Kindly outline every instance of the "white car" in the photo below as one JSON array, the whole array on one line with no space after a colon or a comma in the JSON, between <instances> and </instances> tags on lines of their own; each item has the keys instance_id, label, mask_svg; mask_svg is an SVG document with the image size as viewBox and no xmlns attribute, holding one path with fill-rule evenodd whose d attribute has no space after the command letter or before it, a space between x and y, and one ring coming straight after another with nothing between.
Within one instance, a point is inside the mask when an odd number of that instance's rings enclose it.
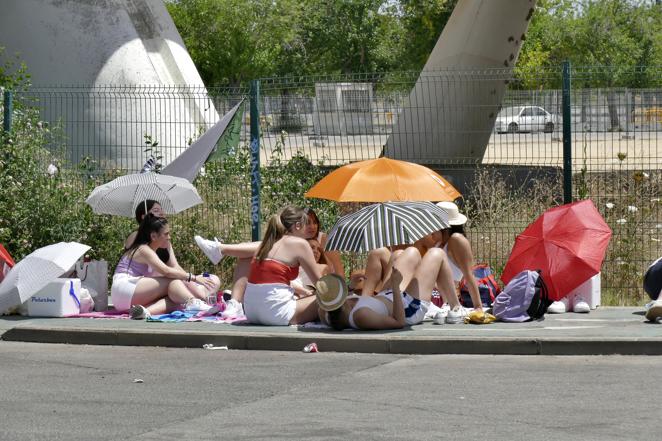
<instances>
[{"instance_id":1,"label":"white car","mask_svg":"<svg viewBox=\"0 0 662 441\"><path fill-rule=\"evenodd\" d=\"M497 116L495 123L495 132L500 133L508 132L510 133L540 131L549 133L553 132L556 126L557 120L556 116L548 112L540 106L515 106L513 107L507 107L502 109Z\"/></svg>"}]
</instances>

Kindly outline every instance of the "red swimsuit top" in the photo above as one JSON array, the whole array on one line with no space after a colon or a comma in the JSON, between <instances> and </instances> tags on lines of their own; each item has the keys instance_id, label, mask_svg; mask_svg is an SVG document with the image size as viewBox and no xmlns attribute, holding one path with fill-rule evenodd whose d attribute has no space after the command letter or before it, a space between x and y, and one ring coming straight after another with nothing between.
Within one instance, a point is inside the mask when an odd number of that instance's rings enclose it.
<instances>
[{"instance_id":1,"label":"red swimsuit top","mask_svg":"<svg viewBox=\"0 0 662 441\"><path fill-rule=\"evenodd\" d=\"M265 259L260 261L254 258L253 258L251 262L249 274L248 278L248 282L254 284L272 284L279 283L289 285L291 280L297 279L299 272L299 266L289 266L279 261L272 259Z\"/></svg>"}]
</instances>

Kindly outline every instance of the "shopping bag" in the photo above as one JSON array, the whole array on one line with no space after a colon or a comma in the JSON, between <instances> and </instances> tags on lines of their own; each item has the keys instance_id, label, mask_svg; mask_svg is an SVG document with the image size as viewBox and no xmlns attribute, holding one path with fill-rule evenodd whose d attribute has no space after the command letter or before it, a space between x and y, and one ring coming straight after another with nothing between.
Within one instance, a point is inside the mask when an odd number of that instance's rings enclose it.
<instances>
[{"instance_id":1,"label":"shopping bag","mask_svg":"<svg viewBox=\"0 0 662 441\"><path fill-rule=\"evenodd\" d=\"M88 290L94 301L94 311L106 311L108 308L108 263L104 260L79 260L76 265L76 269L77 277L81 280L82 286Z\"/></svg>"}]
</instances>

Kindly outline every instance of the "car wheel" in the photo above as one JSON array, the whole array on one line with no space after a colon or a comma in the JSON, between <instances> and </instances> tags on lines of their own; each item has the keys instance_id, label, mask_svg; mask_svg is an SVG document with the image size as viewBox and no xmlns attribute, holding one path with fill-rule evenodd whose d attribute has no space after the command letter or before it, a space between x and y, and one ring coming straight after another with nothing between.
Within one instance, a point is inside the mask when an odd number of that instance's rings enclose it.
<instances>
[{"instance_id":1,"label":"car wheel","mask_svg":"<svg viewBox=\"0 0 662 441\"><path fill-rule=\"evenodd\" d=\"M514 122L513 122L508 125L508 132L511 133L517 133L519 130L518 124Z\"/></svg>"},{"instance_id":2,"label":"car wheel","mask_svg":"<svg viewBox=\"0 0 662 441\"><path fill-rule=\"evenodd\" d=\"M551 133L553 132L555 127L553 122L549 122L545 124L544 128L544 132L547 133Z\"/></svg>"}]
</instances>

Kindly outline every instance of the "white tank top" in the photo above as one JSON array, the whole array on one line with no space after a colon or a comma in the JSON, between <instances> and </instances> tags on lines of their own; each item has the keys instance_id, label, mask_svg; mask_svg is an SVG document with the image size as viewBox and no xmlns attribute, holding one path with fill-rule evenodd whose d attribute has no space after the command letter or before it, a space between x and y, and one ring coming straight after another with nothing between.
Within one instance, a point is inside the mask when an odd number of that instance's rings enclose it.
<instances>
[{"instance_id":1,"label":"white tank top","mask_svg":"<svg viewBox=\"0 0 662 441\"><path fill-rule=\"evenodd\" d=\"M463 273L462 272L448 252L448 244L446 244L443 249L445 253L446 252L452 273L454 281L457 282L461 281L463 277Z\"/></svg>"}]
</instances>

